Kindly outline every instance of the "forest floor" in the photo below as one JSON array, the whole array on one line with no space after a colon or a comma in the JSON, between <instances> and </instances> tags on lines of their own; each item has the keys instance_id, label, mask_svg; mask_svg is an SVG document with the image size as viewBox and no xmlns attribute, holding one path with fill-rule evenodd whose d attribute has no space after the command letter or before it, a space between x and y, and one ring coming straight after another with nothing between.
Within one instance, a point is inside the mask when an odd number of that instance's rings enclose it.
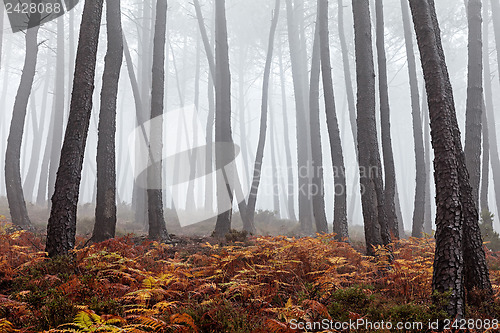
<instances>
[{"instance_id":1,"label":"forest floor","mask_svg":"<svg viewBox=\"0 0 500 333\"><path fill-rule=\"evenodd\" d=\"M211 237L177 236L175 244L159 244L133 234L85 247L86 237L78 237L77 248L71 256L50 260L44 255L44 234L14 230L4 218L0 225L0 332L255 332L344 331L340 325L351 325L349 332L433 332L435 323L446 324L446 316L432 305L430 293L435 240L429 238L402 240L392 245L393 260L388 259L386 248L378 248L378 257L365 257L359 246L335 241L332 235L309 237L267 236L249 237L234 231L223 244ZM467 307L466 319L474 319L484 327L500 328L500 252L486 251L496 300L488 304L475 304ZM399 323L407 326L406 331L396 327Z\"/></svg>"}]
</instances>

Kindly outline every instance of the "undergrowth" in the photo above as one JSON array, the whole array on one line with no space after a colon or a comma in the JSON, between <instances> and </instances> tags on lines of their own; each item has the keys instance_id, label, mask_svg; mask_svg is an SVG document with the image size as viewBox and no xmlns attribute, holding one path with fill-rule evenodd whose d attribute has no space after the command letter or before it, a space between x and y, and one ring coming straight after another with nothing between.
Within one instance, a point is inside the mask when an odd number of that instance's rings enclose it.
<instances>
[{"instance_id":1,"label":"undergrowth","mask_svg":"<svg viewBox=\"0 0 500 333\"><path fill-rule=\"evenodd\" d=\"M390 246L394 247L393 260L389 261L383 248L375 249L381 254L376 258L363 256L348 244L335 241L332 235L300 238L278 237L241 237L234 237L226 246L206 244L188 248L123 237L75 250L72 256L51 260L46 258L41 237L28 232L11 230L4 222L0 227L0 332L294 332L289 324L293 321L314 322L323 320L346 321L360 319L397 322L418 321L426 323L444 315L432 306L430 297L434 243L430 238L403 240ZM498 318L499 304L491 304L487 307L467 307L468 318ZM497 296L500 289L500 275L498 270L491 270L491 278ZM488 261L491 268L500 267L497 255L488 250Z\"/></svg>"}]
</instances>

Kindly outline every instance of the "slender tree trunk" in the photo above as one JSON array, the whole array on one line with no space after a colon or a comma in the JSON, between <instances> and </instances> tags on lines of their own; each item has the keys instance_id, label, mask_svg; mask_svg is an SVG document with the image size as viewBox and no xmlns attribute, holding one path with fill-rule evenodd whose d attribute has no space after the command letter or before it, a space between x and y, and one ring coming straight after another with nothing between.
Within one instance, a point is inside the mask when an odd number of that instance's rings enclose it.
<instances>
[{"instance_id":1,"label":"slender tree trunk","mask_svg":"<svg viewBox=\"0 0 500 333\"><path fill-rule=\"evenodd\" d=\"M384 207L384 196L380 156L378 146L375 111L375 74L374 69L369 5L368 0L353 0L353 9L355 33L357 85L357 107L358 115L357 119L358 157L360 168L361 193L367 253L371 255L374 254L373 246L390 243L390 237L387 225Z\"/></svg>"},{"instance_id":2,"label":"slender tree trunk","mask_svg":"<svg viewBox=\"0 0 500 333\"><path fill-rule=\"evenodd\" d=\"M313 215L317 233L328 233L328 228L327 219L325 211L323 170L321 136L321 132L319 114L319 89L321 65L319 31L319 15L320 7L318 6L314 37L311 65L309 101L309 120L310 132L312 165L314 166L311 177L311 188L309 194L312 198Z\"/></svg>"},{"instance_id":3,"label":"slender tree trunk","mask_svg":"<svg viewBox=\"0 0 500 333\"><path fill-rule=\"evenodd\" d=\"M385 50L384 21L383 5L382 0L375 0L376 20L376 38L379 80L380 113L381 121L382 143L385 182L384 195L385 211L387 218L388 229L394 238L399 239L398 223L395 208L395 182L396 184L394 159L392 146L390 124L390 110L388 89L387 68L387 63ZM421 220L423 223L423 215Z\"/></svg>"},{"instance_id":4,"label":"slender tree trunk","mask_svg":"<svg viewBox=\"0 0 500 333\"><path fill-rule=\"evenodd\" d=\"M469 0L467 6L468 30L468 79L466 113L465 156L467 169L469 173L469 178L473 191L472 195L477 207L479 207L479 191L481 164L481 142L483 91L482 72L482 51L481 28L482 24L481 11L481 0Z\"/></svg>"},{"instance_id":5,"label":"slender tree trunk","mask_svg":"<svg viewBox=\"0 0 500 333\"><path fill-rule=\"evenodd\" d=\"M112 0L106 0L107 44L107 53L105 59L105 64L102 81L101 102L98 130L97 159L97 189L96 200L95 223L92 237L93 241L98 242L106 240L115 237L116 223L116 155L115 151L116 123L116 105L118 90L118 86L123 57L123 44L120 1Z\"/></svg>"},{"instance_id":6,"label":"slender tree trunk","mask_svg":"<svg viewBox=\"0 0 500 333\"><path fill-rule=\"evenodd\" d=\"M318 0L319 26L319 32L321 59L321 67L324 93L326 116L330 142L330 146L334 173L334 195L335 199L334 206L334 210L333 231L339 240L348 239L347 208L347 201L344 157L338 122L336 112L332 76L329 41L328 18L328 0Z\"/></svg>"},{"instance_id":7,"label":"slender tree trunk","mask_svg":"<svg viewBox=\"0 0 500 333\"><path fill-rule=\"evenodd\" d=\"M50 257L54 257L67 254L75 246L76 220L76 215L79 196L79 191L83 161L92 107L92 95L94 87L96 60L103 4L103 0L85 0L76 59L72 97L69 117L64 142L62 147L60 164L57 174L54 194L52 198L52 207L47 229L46 250Z\"/></svg>"},{"instance_id":8,"label":"slender tree trunk","mask_svg":"<svg viewBox=\"0 0 500 333\"><path fill-rule=\"evenodd\" d=\"M241 46L239 51L238 86L238 100L239 118L240 140L240 151L243 159L243 163L245 167L245 175L247 182L251 183L254 181L250 178L252 170L251 169L251 162L249 158L248 145L248 141L246 127L246 115L245 84L246 60L248 51L248 47Z\"/></svg>"},{"instance_id":9,"label":"slender tree trunk","mask_svg":"<svg viewBox=\"0 0 500 333\"><path fill-rule=\"evenodd\" d=\"M421 237L424 230L425 212L425 190L427 186L427 173L425 161L425 156L422 129L422 123L420 111L420 98L419 93L415 58L413 44L413 39L408 4L407 0L401 0L402 13L408 69L411 99L412 119L412 123L414 143L415 157L416 175L415 194L413 215L412 224L412 237Z\"/></svg>"},{"instance_id":10,"label":"slender tree trunk","mask_svg":"<svg viewBox=\"0 0 500 333\"><path fill-rule=\"evenodd\" d=\"M490 166L490 156L489 135L488 126L483 126L482 129L482 149L483 153L482 160L481 183L480 198L480 214L489 212L488 195L489 170ZM486 109L484 105L484 99L483 101L483 105L482 120L483 124L487 125L488 123L486 112Z\"/></svg>"},{"instance_id":11,"label":"slender tree trunk","mask_svg":"<svg viewBox=\"0 0 500 333\"><path fill-rule=\"evenodd\" d=\"M484 62L484 70L487 76L485 88L485 102L487 111L488 123L490 138L490 154L492 167L492 171L496 202L497 212L500 212L500 161L495 124L496 124L493 100L493 96L491 86L491 73L489 59ZM491 0L491 7L496 49L496 55L498 68L500 69L500 2L497 0ZM489 39L485 39L484 44L487 48L489 44ZM484 56L489 58L489 49L485 49L486 52ZM483 35L487 38L487 34ZM487 25L485 23L485 30ZM486 22L490 21L485 19Z\"/></svg>"},{"instance_id":12,"label":"slender tree trunk","mask_svg":"<svg viewBox=\"0 0 500 333\"><path fill-rule=\"evenodd\" d=\"M41 15L40 13L34 13L30 15L28 23L28 29L25 36L26 54L21 79L14 104L13 112L6 150L5 163L5 175L7 195L12 223L24 229L31 228L31 224L26 207L22 186L20 168L20 157L24 128L29 97L31 92L35 74L38 52L38 44L37 39ZM39 5L40 0L34 0L32 3Z\"/></svg>"},{"instance_id":13,"label":"slender tree trunk","mask_svg":"<svg viewBox=\"0 0 500 333\"><path fill-rule=\"evenodd\" d=\"M217 173L217 204L218 214L215 229L213 234L217 237L223 237L230 231L231 227L233 196L233 190L230 186L234 183L235 169L225 164L234 160L234 150L228 147L232 147L233 143L231 128L231 78L229 66L229 54L226 19L225 0L215 0L215 22L216 50L215 54L216 72L216 98L215 121L215 141L218 145L216 147L215 157L216 169L221 171Z\"/></svg>"},{"instance_id":14,"label":"slender tree trunk","mask_svg":"<svg viewBox=\"0 0 500 333\"><path fill-rule=\"evenodd\" d=\"M153 48L151 106L151 120L156 119L151 123L150 132L150 158L154 158L150 162L150 166L148 170L148 187L147 191L148 205L149 238L162 241L168 240L169 237L167 231L164 217L162 187L162 149L163 123L162 116L164 112L165 57L166 33L167 5L167 0L157 0L155 26ZM157 187L160 183L160 188Z\"/></svg>"},{"instance_id":15,"label":"slender tree trunk","mask_svg":"<svg viewBox=\"0 0 500 333\"><path fill-rule=\"evenodd\" d=\"M270 132L271 156L272 176L272 180L273 206L273 210L279 219L282 217L280 202L280 180L281 176L278 170L277 162L277 158L279 158L276 145L277 145L277 137L275 132L276 124L276 120L274 104L272 98L270 98L269 101L270 127ZM271 96L273 96L273 90L274 84L270 81Z\"/></svg>"},{"instance_id":16,"label":"slender tree trunk","mask_svg":"<svg viewBox=\"0 0 500 333\"><path fill-rule=\"evenodd\" d=\"M307 118L305 117L307 109L307 100L304 93L304 89L306 77L304 73L300 48L301 48L297 23L294 17L294 10L291 0L286 0L287 19L288 37L290 52L294 90L296 115L297 146L298 166L298 182L299 220L302 231L306 233L312 233L312 218L311 203L309 194L310 180L310 172L308 164L309 156L309 132L307 128Z\"/></svg>"},{"instance_id":17,"label":"slender tree trunk","mask_svg":"<svg viewBox=\"0 0 500 333\"><path fill-rule=\"evenodd\" d=\"M296 220L295 207L295 193L294 178L290 145L286 144L284 146L286 158L287 172L288 179L288 183L286 187L287 201L288 218L292 220ZM283 127L283 135L286 140L290 140L289 132L288 119L286 87L285 75L282 56L281 43L281 39L279 45L279 59L280 79L281 93L282 103Z\"/></svg>"},{"instance_id":18,"label":"slender tree trunk","mask_svg":"<svg viewBox=\"0 0 500 333\"><path fill-rule=\"evenodd\" d=\"M254 166L252 182L248 199L247 212L250 221L253 225L258 190L259 186L262 167L262 163L264 154L264 149L266 141L268 111L269 89L269 77L270 77L274 45L274 38L279 16L280 0L275 0L275 6L268 42L268 46L267 55L263 78L261 113L259 138Z\"/></svg>"},{"instance_id":19,"label":"slender tree trunk","mask_svg":"<svg viewBox=\"0 0 500 333\"><path fill-rule=\"evenodd\" d=\"M63 16L57 17L57 40L56 63L56 78L54 96L54 119L55 123L54 124L51 145L52 143L49 168L48 191L48 198L52 197L55 185L57 169L59 165L63 135L64 123L65 99L65 91L64 87L65 77L65 62L64 58L65 52L64 42L65 38L64 33L64 21Z\"/></svg>"}]
</instances>

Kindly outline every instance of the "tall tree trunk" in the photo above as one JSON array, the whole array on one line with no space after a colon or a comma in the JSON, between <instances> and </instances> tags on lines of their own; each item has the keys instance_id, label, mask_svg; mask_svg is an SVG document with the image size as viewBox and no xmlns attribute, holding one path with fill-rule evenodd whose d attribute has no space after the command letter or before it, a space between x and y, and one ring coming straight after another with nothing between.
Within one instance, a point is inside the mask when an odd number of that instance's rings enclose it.
<instances>
[{"instance_id":1,"label":"tall tree trunk","mask_svg":"<svg viewBox=\"0 0 500 333\"><path fill-rule=\"evenodd\" d=\"M64 60L65 50L64 43L65 39L64 32L64 16L57 17L57 40L56 63L56 78L54 96L54 124L51 144L52 144L50 159L48 187L48 195L49 199L53 195L54 191L57 170L59 163L61 152L62 140L63 136L65 103L64 99L65 91L64 87L65 77L65 64Z\"/></svg>"},{"instance_id":2,"label":"tall tree trunk","mask_svg":"<svg viewBox=\"0 0 500 333\"><path fill-rule=\"evenodd\" d=\"M294 178L290 145L286 144L284 148L285 150L287 170L288 183L286 187L287 201L288 218L292 220L296 220L295 207L295 193ZM282 43L280 39L279 48L279 61L280 79L281 93L282 103L283 129L283 135L285 140L290 140L289 132L288 119L286 87L285 75L283 63L283 56L281 48Z\"/></svg>"},{"instance_id":3,"label":"tall tree trunk","mask_svg":"<svg viewBox=\"0 0 500 333\"><path fill-rule=\"evenodd\" d=\"M334 195L335 199L334 206L334 210L333 231L339 240L348 238L347 209L347 201L344 157L335 105L331 65L329 41L328 18L328 0L318 0L320 52L321 54L321 66L324 94L327 125L329 134L331 154L334 173Z\"/></svg>"},{"instance_id":4,"label":"tall tree trunk","mask_svg":"<svg viewBox=\"0 0 500 333\"><path fill-rule=\"evenodd\" d=\"M225 3L225 0L215 0L215 20L216 50L215 54L216 72L216 98L215 121L215 141L218 145L216 146L215 159L217 174L217 204L218 214L214 234L217 237L223 237L230 231L231 227L233 196L233 190L231 187L235 176L234 169L226 164L234 160L234 154L231 127L231 78L229 66L229 57Z\"/></svg>"},{"instance_id":5,"label":"tall tree trunk","mask_svg":"<svg viewBox=\"0 0 500 333\"><path fill-rule=\"evenodd\" d=\"M120 73L123 59L123 44L120 1L112 0L106 0L107 44L107 51L102 81L101 102L98 130L97 159L97 189L96 200L95 223L92 237L93 241L98 242L106 240L115 237L116 223L116 155L115 151L116 123L116 106Z\"/></svg>"},{"instance_id":6,"label":"tall tree trunk","mask_svg":"<svg viewBox=\"0 0 500 333\"><path fill-rule=\"evenodd\" d=\"M156 7L156 15L154 36L153 49L151 103L151 120L156 119L151 123L150 132L150 159L150 166L148 170L148 187L147 192L148 204L149 238L162 241L168 240L169 237L167 231L164 217L162 187L162 152L163 142L162 143L163 132L164 94L165 74L165 56L166 34L167 4L167 0L158 0Z\"/></svg>"},{"instance_id":7,"label":"tall tree trunk","mask_svg":"<svg viewBox=\"0 0 500 333\"><path fill-rule=\"evenodd\" d=\"M467 6L468 30L468 79L466 109L466 117L465 152L466 164L472 189L472 195L477 207L479 207L479 192L481 161L481 146L482 112L483 97L482 66L482 52L481 27L482 23L481 12L481 0L469 0Z\"/></svg>"},{"instance_id":8,"label":"tall tree trunk","mask_svg":"<svg viewBox=\"0 0 500 333\"><path fill-rule=\"evenodd\" d=\"M358 158L360 169L361 194L367 254L374 254L373 246L391 243L385 212L384 195L380 156L377 135L375 109L375 82L369 4L368 0L352 0L355 34L357 85L357 118Z\"/></svg>"},{"instance_id":9,"label":"tall tree trunk","mask_svg":"<svg viewBox=\"0 0 500 333\"><path fill-rule=\"evenodd\" d=\"M487 76L485 88L485 100L487 112L491 148L490 149L493 180L495 193L497 212L500 212L500 161L495 124L496 124L493 100L493 96L491 86L491 74L489 60L489 51L487 48L484 57L488 57L488 61L484 61L484 70ZM498 69L500 69L500 2L497 0L491 0L492 17L496 48L496 54ZM485 39L484 44L488 48L489 40ZM485 19L485 23L490 20ZM485 38L488 36L485 33Z\"/></svg>"},{"instance_id":10,"label":"tall tree trunk","mask_svg":"<svg viewBox=\"0 0 500 333\"><path fill-rule=\"evenodd\" d=\"M307 109L307 100L304 93L304 89L306 78L303 68L301 53L301 47L297 23L294 17L294 10L291 0L286 0L287 20L288 37L292 70L294 90L296 115L297 146L298 166L298 182L299 220L302 231L306 233L312 233L312 219L313 219L309 194L310 180L310 172L308 164L309 156L309 146L310 139L307 127L307 118L305 117ZM306 174L300 172L305 170Z\"/></svg>"},{"instance_id":11,"label":"tall tree trunk","mask_svg":"<svg viewBox=\"0 0 500 333\"><path fill-rule=\"evenodd\" d=\"M427 96L425 92L425 84L423 90L422 104L422 108L424 132L425 165L426 170L428 170L426 173L425 200L424 230L424 232L430 235L432 232L432 223L431 200L431 172L432 168L431 161L431 151L430 142L431 144L430 129L429 112L428 105Z\"/></svg>"},{"instance_id":12,"label":"tall tree trunk","mask_svg":"<svg viewBox=\"0 0 500 333\"><path fill-rule=\"evenodd\" d=\"M412 237L421 237L424 230L425 212L425 194L427 174L427 168L425 162L425 157L420 109L420 98L419 93L415 58L413 44L413 39L408 4L407 0L401 0L402 13L406 53L407 58L411 100L412 122L415 155L416 177L414 206L412 224Z\"/></svg>"},{"instance_id":13,"label":"tall tree trunk","mask_svg":"<svg viewBox=\"0 0 500 333\"><path fill-rule=\"evenodd\" d=\"M327 219L325 211L323 170L321 136L321 132L319 114L319 86L321 66L319 31L319 13L320 9L318 5L317 14L317 18L315 28L311 66L309 100L309 119L311 148L312 165L314 166L311 177L311 186L308 194L312 197L312 202L313 214L317 233L328 233L328 228Z\"/></svg>"},{"instance_id":14,"label":"tall tree trunk","mask_svg":"<svg viewBox=\"0 0 500 333\"><path fill-rule=\"evenodd\" d=\"M387 63L385 49L384 24L383 4L381 0L375 0L376 20L376 38L379 80L380 113L381 121L382 143L385 182L384 195L384 201L388 227L393 237L399 239L398 223L395 208L395 185L396 181L394 160L391 137L390 120L390 110L388 89L387 68ZM423 215L421 220L423 223Z\"/></svg>"},{"instance_id":15,"label":"tall tree trunk","mask_svg":"<svg viewBox=\"0 0 500 333\"><path fill-rule=\"evenodd\" d=\"M490 156L489 135L488 126L482 126L482 149L483 153L482 158L481 183L480 196L480 215L483 213L489 212L488 195L488 189L490 161ZM484 99L483 103L482 122L486 125L488 124L486 112L486 109L484 105Z\"/></svg>"},{"instance_id":16,"label":"tall tree trunk","mask_svg":"<svg viewBox=\"0 0 500 333\"><path fill-rule=\"evenodd\" d=\"M244 174L246 178L248 183L254 181L250 178L252 170L251 169L251 161L249 160L248 141L247 133L246 126L247 128L246 119L245 80L245 76L246 68L245 68L248 50L248 47L240 46L239 55L238 78L238 99L240 139L240 153L243 159L244 169Z\"/></svg>"},{"instance_id":17,"label":"tall tree trunk","mask_svg":"<svg viewBox=\"0 0 500 333\"><path fill-rule=\"evenodd\" d=\"M264 149L266 141L268 111L269 89L269 77L270 77L274 45L274 38L279 16L280 0L276 0L275 5L268 42L268 47L263 79L260 126L259 138L257 148L256 156L254 164L253 176L247 206L247 215L253 225L258 190L259 186L262 167L262 163L264 154Z\"/></svg>"},{"instance_id":18,"label":"tall tree trunk","mask_svg":"<svg viewBox=\"0 0 500 333\"><path fill-rule=\"evenodd\" d=\"M52 197L52 206L47 231L46 250L50 257L54 257L67 254L75 246L76 217L83 160L92 108L97 50L103 5L103 0L85 0L77 52L72 97L68 122L64 141L61 153L61 158L56 180L55 191Z\"/></svg>"},{"instance_id":19,"label":"tall tree trunk","mask_svg":"<svg viewBox=\"0 0 500 333\"><path fill-rule=\"evenodd\" d=\"M277 161L279 157L277 150L277 138L275 130L276 126L276 118L274 105L272 97L269 100L270 127L270 133L271 155L272 177L273 210L278 218L280 218L283 216L281 211L280 200L280 184L281 176L278 170ZM270 81L270 95L273 96L273 91L274 83Z\"/></svg>"},{"instance_id":20,"label":"tall tree trunk","mask_svg":"<svg viewBox=\"0 0 500 333\"><path fill-rule=\"evenodd\" d=\"M6 150L5 163L5 175L7 195L12 223L24 229L31 228L31 224L26 207L22 186L20 168L20 155L28 102L34 79L38 53L38 44L37 39L41 15L40 13L36 12L30 15L28 23L28 29L25 36L26 48L26 54L21 79L14 104L13 112ZM38 5L41 0L33 0L32 3Z\"/></svg>"},{"instance_id":21,"label":"tall tree trunk","mask_svg":"<svg viewBox=\"0 0 500 333\"><path fill-rule=\"evenodd\" d=\"M454 106L452 90L442 48L439 27L436 16L433 0L422 1L410 0L410 4L421 57L428 98L431 126L432 142L435 153L434 163L436 188L436 248L433 279L433 290L442 293L451 291L445 309L451 317L461 318L464 314L464 283L470 292L474 286L484 290L488 293L491 291L491 284L488 291L489 278L477 221L477 212L472 195L472 189L468 180L464 154L461 146L460 137ZM476 280L471 280L474 275Z\"/></svg>"},{"instance_id":22,"label":"tall tree trunk","mask_svg":"<svg viewBox=\"0 0 500 333\"><path fill-rule=\"evenodd\" d=\"M435 13L431 17L434 28L440 58L442 70L444 74L447 93L453 116L451 119L458 163L459 179L461 199L461 203L463 208L464 226L464 256L465 272L464 276L465 282L465 288L470 292L475 288L485 291L483 296L487 297L492 294L492 290L482 241L482 236L479 227L477 206L474 199L465 162L465 155L462 147L459 128L454 107L453 93L445 60L444 53L440 39L440 33L439 26L435 12L434 0L429 0L429 4L431 8L431 13ZM474 295L469 294L470 298Z\"/></svg>"}]
</instances>

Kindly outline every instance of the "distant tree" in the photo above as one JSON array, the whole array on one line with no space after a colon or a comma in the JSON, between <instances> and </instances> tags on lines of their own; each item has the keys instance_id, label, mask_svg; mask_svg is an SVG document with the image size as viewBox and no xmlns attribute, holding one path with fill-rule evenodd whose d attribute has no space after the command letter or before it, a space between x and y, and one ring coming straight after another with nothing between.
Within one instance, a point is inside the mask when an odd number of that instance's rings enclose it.
<instances>
[{"instance_id":1,"label":"distant tree","mask_svg":"<svg viewBox=\"0 0 500 333\"><path fill-rule=\"evenodd\" d=\"M83 11L77 52L72 96L69 117L64 141L61 153L61 158L56 180L55 189L52 199L52 205L47 230L46 250L50 257L54 257L67 254L75 246L76 222L76 217L83 161L92 108L92 95L94 87L96 60L102 12L103 0L86 0Z\"/></svg>"},{"instance_id":2,"label":"distant tree","mask_svg":"<svg viewBox=\"0 0 500 333\"><path fill-rule=\"evenodd\" d=\"M354 21L356 57L357 89L357 132L358 158L360 169L361 194L367 254L374 254L373 246L391 243L385 211L383 182L382 178L381 163L377 135L375 109L375 75L373 57L369 0L352 0Z\"/></svg>"},{"instance_id":3,"label":"distant tree","mask_svg":"<svg viewBox=\"0 0 500 333\"><path fill-rule=\"evenodd\" d=\"M334 205L333 231L336 235L337 239L341 240L348 238L347 207L347 203L345 169L343 151L336 111L334 95L330 54L330 48L328 24L328 0L318 0L318 14L319 30L320 52L322 78L324 94L326 118L330 142L330 148L334 173L334 196L335 200Z\"/></svg>"},{"instance_id":4,"label":"distant tree","mask_svg":"<svg viewBox=\"0 0 500 333\"><path fill-rule=\"evenodd\" d=\"M101 102L98 130L97 159L97 189L96 200L95 223L92 238L93 241L98 242L106 240L115 236L116 223L116 156L115 149L116 121L116 105L118 89L118 85L123 58L123 39L122 34L120 1L114 0L106 0L107 44L107 50L102 81Z\"/></svg>"},{"instance_id":5,"label":"distant tree","mask_svg":"<svg viewBox=\"0 0 500 333\"><path fill-rule=\"evenodd\" d=\"M425 199L427 175L427 166L425 162L424 142L420 106L420 100L417 75L416 64L413 45L413 37L411 27L410 15L407 0L401 0L401 4L403 24L407 60L408 64L408 70L410 89L413 135L414 143L415 161L416 173L415 194L412 225L412 237L422 237L425 217Z\"/></svg>"},{"instance_id":6,"label":"distant tree","mask_svg":"<svg viewBox=\"0 0 500 333\"><path fill-rule=\"evenodd\" d=\"M225 4L225 0L215 0L215 5L216 43L215 61L216 67L215 83L216 91L215 130L215 142L220 145L216 147L215 158L216 169L222 171L217 173L217 200L218 214L214 234L217 237L223 237L230 231L231 227L232 209L226 210L224 198L227 196L231 205L233 201L233 190L231 186L234 176L234 169L226 167L226 163L234 160L234 151L221 146L220 143L231 145L233 143L231 129L231 79L229 65L229 55L227 33L227 28Z\"/></svg>"},{"instance_id":7,"label":"distant tree","mask_svg":"<svg viewBox=\"0 0 500 333\"><path fill-rule=\"evenodd\" d=\"M24 229L31 228L31 222L28 215L22 187L20 167L20 155L26 116L28 103L31 92L35 74L38 52L38 42L37 40L41 15L38 11L29 15L28 28L25 37L25 43L26 47L25 58L19 86L15 100L6 150L5 163L5 176L7 195L12 222L16 225ZM40 4L41 0L33 0L32 3L37 5Z\"/></svg>"},{"instance_id":8,"label":"distant tree","mask_svg":"<svg viewBox=\"0 0 500 333\"><path fill-rule=\"evenodd\" d=\"M467 4L468 32L468 79L466 109L466 117L465 152L466 164L468 171L473 193L473 199L479 208L479 188L481 172L481 149L483 93L482 70L482 42L481 29L482 25L481 8L481 0L469 0Z\"/></svg>"},{"instance_id":9,"label":"distant tree","mask_svg":"<svg viewBox=\"0 0 500 333\"><path fill-rule=\"evenodd\" d=\"M162 179L162 164L161 160L163 143L162 141L163 131L163 121L158 121L164 113L165 57L166 33L167 5L167 0L157 0L153 48L152 77L151 102L151 119L157 119L151 123L149 141L150 156L154 156L154 160L150 162L150 166L148 170L148 187L147 192L148 206L149 238L164 241L169 239L164 218L162 188L158 188L158 184L163 184Z\"/></svg>"},{"instance_id":10,"label":"distant tree","mask_svg":"<svg viewBox=\"0 0 500 333\"><path fill-rule=\"evenodd\" d=\"M269 36L267 54L263 78L260 127L259 138L253 172L253 176L247 206L247 215L253 226L258 189L259 187L266 139L268 113L269 97L269 81L270 77L274 46L274 39L279 16L280 4L280 0L276 0Z\"/></svg>"},{"instance_id":11,"label":"distant tree","mask_svg":"<svg viewBox=\"0 0 500 333\"><path fill-rule=\"evenodd\" d=\"M297 156L298 170L303 170L298 176L298 182L299 220L302 231L308 233L312 233L312 221L313 221L311 201L309 193L310 181L310 174L311 170L308 170L308 162L310 158L310 134L307 128L308 121L307 112L308 105L305 86L307 86L307 70L303 53L300 37L301 32L295 15L299 9L292 5L292 0L286 0L287 22L288 37L290 53L291 66L294 90L296 118ZM303 171L307 171L305 175Z\"/></svg>"},{"instance_id":12,"label":"distant tree","mask_svg":"<svg viewBox=\"0 0 500 333\"><path fill-rule=\"evenodd\" d=\"M390 111L388 87L387 68L387 62L385 48L385 40L384 21L383 4L382 0L375 0L376 22L376 42L378 65L380 111L381 123L381 132L385 182L384 195L385 212L387 219L387 225L393 237L399 239L398 223L396 214L395 201L396 182L394 158L393 153L391 137L390 116Z\"/></svg>"},{"instance_id":13,"label":"distant tree","mask_svg":"<svg viewBox=\"0 0 500 333\"><path fill-rule=\"evenodd\" d=\"M319 101L319 90L321 65L319 31L319 13L320 7L318 6L314 37L311 65L310 81L309 104L309 120L312 164L314 167L312 171L311 180L312 189L309 194L312 198L313 215L317 233L328 233L328 228L327 219L325 210L323 168L322 154L321 133L319 113L320 108Z\"/></svg>"}]
</instances>

